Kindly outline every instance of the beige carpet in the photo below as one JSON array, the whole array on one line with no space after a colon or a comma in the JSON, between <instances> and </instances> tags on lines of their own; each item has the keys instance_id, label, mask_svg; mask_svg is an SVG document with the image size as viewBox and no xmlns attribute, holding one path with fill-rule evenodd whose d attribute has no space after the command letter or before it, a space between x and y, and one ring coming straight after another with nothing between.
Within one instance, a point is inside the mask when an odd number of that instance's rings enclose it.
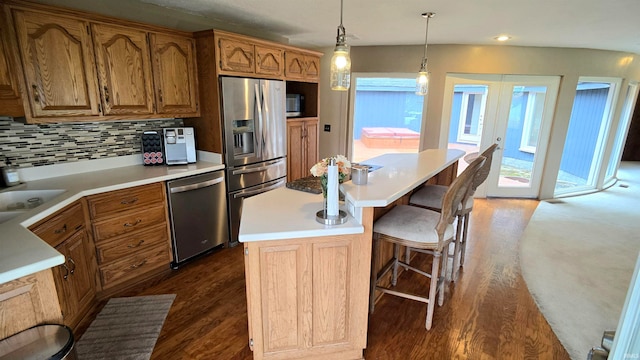
<instances>
[{"instance_id":1,"label":"beige carpet","mask_svg":"<svg viewBox=\"0 0 640 360\"><path fill-rule=\"evenodd\" d=\"M624 162L618 173L618 183L603 192L540 203L521 238L521 263L523 276L532 295L554 331L573 359L585 359L590 347L599 345L603 331L616 329L640 247L640 162Z\"/></svg>"},{"instance_id":2,"label":"beige carpet","mask_svg":"<svg viewBox=\"0 0 640 360\"><path fill-rule=\"evenodd\" d=\"M146 360L150 358L165 319L176 295L170 294L164 295L142 296L110 299L78 342L76 347L79 360L117 359L122 360Z\"/></svg>"}]
</instances>

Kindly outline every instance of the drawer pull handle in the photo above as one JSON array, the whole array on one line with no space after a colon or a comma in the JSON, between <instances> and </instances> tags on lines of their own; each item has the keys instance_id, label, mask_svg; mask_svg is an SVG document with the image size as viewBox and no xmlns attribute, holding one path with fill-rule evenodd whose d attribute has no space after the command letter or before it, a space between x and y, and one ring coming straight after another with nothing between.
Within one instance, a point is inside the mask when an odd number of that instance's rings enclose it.
<instances>
[{"instance_id":1,"label":"drawer pull handle","mask_svg":"<svg viewBox=\"0 0 640 360\"><path fill-rule=\"evenodd\" d=\"M76 265L72 258L69 257L68 260L73 266L73 268L71 268L69 272L73 275L75 271L76 267Z\"/></svg>"},{"instance_id":2,"label":"drawer pull handle","mask_svg":"<svg viewBox=\"0 0 640 360\"><path fill-rule=\"evenodd\" d=\"M67 226L65 223L62 228L54 230L55 234L61 234L66 232L67 230Z\"/></svg>"},{"instance_id":3,"label":"drawer pull handle","mask_svg":"<svg viewBox=\"0 0 640 360\"><path fill-rule=\"evenodd\" d=\"M135 269L140 267L146 264L147 260L148 259L146 259L141 262L137 264L134 264L130 266L131 269Z\"/></svg>"},{"instance_id":4,"label":"drawer pull handle","mask_svg":"<svg viewBox=\"0 0 640 360\"><path fill-rule=\"evenodd\" d=\"M76 226L75 229L76 231L81 229L83 226L84 225L80 224Z\"/></svg>"},{"instance_id":5,"label":"drawer pull handle","mask_svg":"<svg viewBox=\"0 0 640 360\"><path fill-rule=\"evenodd\" d=\"M137 220L133 223L126 223L122 225L125 227L132 227L137 225L138 224L142 222L142 219L139 219Z\"/></svg>"},{"instance_id":6,"label":"drawer pull handle","mask_svg":"<svg viewBox=\"0 0 640 360\"><path fill-rule=\"evenodd\" d=\"M141 246L144 242L144 240L140 240L137 244L130 244L126 247L131 248L136 248Z\"/></svg>"},{"instance_id":7,"label":"drawer pull handle","mask_svg":"<svg viewBox=\"0 0 640 360\"><path fill-rule=\"evenodd\" d=\"M133 204L137 202L139 198L135 197L129 200L123 200L122 199L121 204L125 205L129 204Z\"/></svg>"},{"instance_id":8,"label":"drawer pull handle","mask_svg":"<svg viewBox=\"0 0 640 360\"><path fill-rule=\"evenodd\" d=\"M65 274L63 275L63 279L66 280L68 280L69 270L65 263L64 263L59 266L62 266L65 270Z\"/></svg>"}]
</instances>

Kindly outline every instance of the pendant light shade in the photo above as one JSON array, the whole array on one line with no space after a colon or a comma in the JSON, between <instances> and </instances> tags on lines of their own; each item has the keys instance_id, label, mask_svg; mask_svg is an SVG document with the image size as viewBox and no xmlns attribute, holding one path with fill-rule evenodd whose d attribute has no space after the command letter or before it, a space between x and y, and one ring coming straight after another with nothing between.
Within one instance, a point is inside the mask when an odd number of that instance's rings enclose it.
<instances>
[{"instance_id":1,"label":"pendant light shade","mask_svg":"<svg viewBox=\"0 0 640 360\"><path fill-rule=\"evenodd\" d=\"M429 74L427 67L427 45L428 35L429 19L433 17L436 14L432 12L427 12L420 15L427 19L425 35L425 43L424 52L421 64L421 66L416 79L416 94L425 96L428 92Z\"/></svg>"},{"instance_id":2,"label":"pendant light shade","mask_svg":"<svg viewBox=\"0 0 640 360\"><path fill-rule=\"evenodd\" d=\"M349 89L350 85L350 74L351 62L348 47L346 43L346 32L342 22L343 8L343 0L341 0L340 19L340 24L337 29L336 46L331 61L331 90L345 91Z\"/></svg>"}]
</instances>

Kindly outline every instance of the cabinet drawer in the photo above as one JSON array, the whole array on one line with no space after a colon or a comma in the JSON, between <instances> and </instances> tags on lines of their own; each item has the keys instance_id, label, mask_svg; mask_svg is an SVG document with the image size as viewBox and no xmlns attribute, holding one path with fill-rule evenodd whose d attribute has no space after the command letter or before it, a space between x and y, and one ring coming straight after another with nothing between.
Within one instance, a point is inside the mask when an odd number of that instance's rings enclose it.
<instances>
[{"instance_id":1,"label":"cabinet drawer","mask_svg":"<svg viewBox=\"0 0 640 360\"><path fill-rule=\"evenodd\" d=\"M143 230L117 237L101 243L96 244L98 260L98 264L104 264L122 259L135 253L142 252L161 244L168 244L168 232L165 224L161 224L151 227L153 228Z\"/></svg>"},{"instance_id":2,"label":"cabinet drawer","mask_svg":"<svg viewBox=\"0 0 640 360\"><path fill-rule=\"evenodd\" d=\"M81 203L76 203L70 207L61 211L52 217L46 219L35 226L29 228L30 230L49 244L54 247L58 245L72 234L83 228L85 221L84 215Z\"/></svg>"},{"instance_id":3,"label":"cabinet drawer","mask_svg":"<svg viewBox=\"0 0 640 360\"><path fill-rule=\"evenodd\" d=\"M134 212L130 212L120 216L96 222L93 225L95 241L99 242L100 241L115 236L132 232L154 224L165 223L166 217L165 208L162 204L151 208L145 208Z\"/></svg>"},{"instance_id":4,"label":"cabinet drawer","mask_svg":"<svg viewBox=\"0 0 640 360\"><path fill-rule=\"evenodd\" d=\"M139 208L143 208L156 203L162 202L164 198L164 187L162 183L155 183L153 184L119 190L88 197L89 208L92 219L96 220L102 218L115 215L119 213Z\"/></svg>"},{"instance_id":5,"label":"cabinet drawer","mask_svg":"<svg viewBox=\"0 0 640 360\"><path fill-rule=\"evenodd\" d=\"M123 259L117 262L99 267L103 289L111 287L118 284L137 277L162 266L169 266L170 260L170 248L167 244L154 247Z\"/></svg>"}]
</instances>

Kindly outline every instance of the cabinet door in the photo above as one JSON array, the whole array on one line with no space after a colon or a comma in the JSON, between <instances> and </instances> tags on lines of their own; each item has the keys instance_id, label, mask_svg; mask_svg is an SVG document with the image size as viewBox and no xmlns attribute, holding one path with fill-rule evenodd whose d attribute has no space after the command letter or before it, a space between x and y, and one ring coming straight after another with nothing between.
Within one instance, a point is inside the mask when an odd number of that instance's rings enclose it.
<instances>
[{"instance_id":1,"label":"cabinet door","mask_svg":"<svg viewBox=\"0 0 640 360\"><path fill-rule=\"evenodd\" d=\"M18 279L0 284L0 339L6 338L19 332L37 325L47 323L60 323L62 319L60 308L57 301L58 296L50 268L42 271L19 278Z\"/></svg>"},{"instance_id":2,"label":"cabinet door","mask_svg":"<svg viewBox=\"0 0 640 360\"><path fill-rule=\"evenodd\" d=\"M160 34L150 34L152 50L153 72L156 94L157 113L162 114L197 114L198 108L197 103L198 99L195 57L195 43L193 39L176 35Z\"/></svg>"},{"instance_id":3,"label":"cabinet door","mask_svg":"<svg viewBox=\"0 0 640 360\"><path fill-rule=\"evenodd\" d=\"M77 232L55 249L60 252L65 256L66 260L64 264L55 268L54 273L59 294L61 308L63 312L64 323L73 328L79 321L95 298L96 292L95 282L94 282L96 270L95 259L93 252L92 245L89 241L86 231L82 230Z\"/></svg>"},{"instance_id":4,"label":"cabinet door","mask_svg":"<svg viewBox=\"0 0 640 360\"><path fill-rule=\"evenodd\" d=\"M245 244L246 281L249 321L251 325L249 337L253 340L254 358L259 359L300 359L304 358L351 359L362 358L362 349L366 346L368 274L370 258L370 240L362 236L328 236L323 237L260 242L252 242Z\"/></svg>"},{"instance_id":5,"label":"cabinet door","mask_svg":"<svg viewBox=\"0 0 640 360\"><path fill-rule=\"evenodd\" d=\"M221 72L225 71L230 72L253 74L255 73L254 51L254 45L247 41L243 41L239 39L223 37L218 37L219 59L219 65Z\"/></svg>"},{"instance_id":6,"label":"cabinet door","mask_svg":"<svg viewBox=\"0 0 640 360\"><path fill-rule=\"evenodd\" d=\"M313 56L305 56L305 79L308 80L317 82L319 80L320 58Z\"/></svg>"},{"instance_id":7,"label":"cabinet door","mask_svg":"<svg viewBox=\"0 0 640 360\"><path fill-rule=\"evenodd\" d=\"M26 81L26 88L33 117L66 116L90 116L99 114L96 78L94 59L87 22L75 18L58 17L48 14L18 10L13 10L18 40Z\"/></svg>"},{"instance_id":8,"label":"cabinet door","mask_svg":"<svg viewBox=\"0 0 640 360\"><path fill-rule=\"evenodd\" d=\"M289 182L311 174L304 171L304 169L306 164L304 154L304 144L303 140L304 128L304 122L299 120L287 120L287 178ZM305 170L309 171L310 167Z\"/></svg>"},{"instance_id":9,"label":"cabinet door","mask_svg":"<svg viewBox=\"0 0 640 360\"><path fill-rule=\"evenodd\" d=\"M101 24L92 24L92 32L95 49L98 74L100 95L104 106L104 114L108 115L115 114L153 114L153 85L151 75L151 65L146 32Z\"/></svg>"},{"instance_id":10,"label":"cabinet door","mask_svg":"<svg viewBox=\"0 0 640 360\"><path fill-rule=\"evenodd\" d=\"M255 46L256 60L256 74L282 76L284 72L284 66L282 56L282 50L280 49L258 45Z\"/></svg>"},{"instance_id":11,"label":"cabinet door","mask_svg":"<svg viewBox=\"0 0 640 360\"><path fill-rule=\"evenodd\" d=\"M312 119L305 121L305 128L304 135L305 145L304 143L306 165L306 169L309 169L318 162L318 138L319 134L318 129L318 119Z\"/></svg>"},{"instance_id":12,"label":"cabinet door","mask_svg":"<svg viewBox=\"0 0 640 360\"><path fill-rule=\"evenodd\" d=\"M285 54L285 77L289 79L304 79L306 66L305 62L305 58L304 54L288 51Z\"/></svg>"},{"instance_id":13,"label":"cabinet door","mask_svg":"<svg viewBox=\"0 0 640 360\"><path fill-rule=\"evenodd\" d=\"M21 99L18 82L16 76L17 72L11 57L12 52L9 52L11 48L9 38L9 30L4 26L0 28L0 116L12 116L19 117L24 116L24 108ZM0 19L5 20L6 16L3 8L0 8Z\"/></svg>"}]
</instances>

